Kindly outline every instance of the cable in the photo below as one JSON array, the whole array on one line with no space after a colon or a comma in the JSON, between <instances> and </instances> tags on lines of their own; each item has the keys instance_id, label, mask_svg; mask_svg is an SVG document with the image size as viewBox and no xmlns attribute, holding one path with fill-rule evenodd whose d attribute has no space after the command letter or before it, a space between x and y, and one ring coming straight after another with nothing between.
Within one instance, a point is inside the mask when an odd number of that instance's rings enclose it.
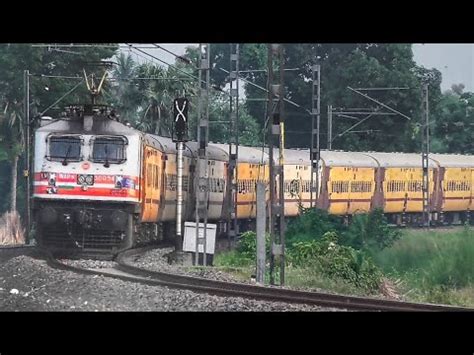
<instances>
[{"instance_id":1,"label":"cable","mask_svg":"<svg viewBox=\"0 0 474 355\"><path fill-rule=\"evenodd\" d=\"M133 50L137 50L146 55L147 55L156 60L167 65L172 68L194 79L199 81L199 78L183 70L176 66L154 56L146 52L139 49L139 48L132 46L134 45L129 44L129 45ZM228 99L230 97L230 93L221 89L216 89L214 86L210 86L217 92L220 92L225 93ZM205 80L201 80L202 83L205 83Z\"/></svg>"},{"instance_id":2,"label":"cable","mask_svg":"<svg viewBox=\"0 0 474 355\"><path fill-rule=\"evenodd\" d=\"M192 61L190 59L180 55L178 55L169 50L162 47L158 45L153 43L153 45L159 49L161 49L181 60L188 64L192 64Z\"/></svg>"},{"instance_id":3,"label":"cable","mask_svg":"<svg viewBox=\"0 0 474 355\"><path fill-rule=\"evenodd\" d=\"M58 103L64 98L71 93L83 83L84 79L79 82L79 83L66 93L57 100L52 104L49 106L43 111L39 114L40 118L42 116L50 109Z\"/></svg>"}]
</instances>

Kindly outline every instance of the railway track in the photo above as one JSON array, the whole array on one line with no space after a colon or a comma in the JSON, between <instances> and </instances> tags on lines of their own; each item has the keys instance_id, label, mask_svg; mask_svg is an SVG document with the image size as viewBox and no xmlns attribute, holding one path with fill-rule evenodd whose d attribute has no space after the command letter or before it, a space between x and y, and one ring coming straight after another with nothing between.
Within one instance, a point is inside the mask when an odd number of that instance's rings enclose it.
<instances>
[{"instance_id":1,"label":"railway track","mask_svg":"<svg viewBox=\"0 0 474 355\"><path fill-rule=\"evenodd\" d=\"M17 245L0 245L0 250L24 250L34 248L34 246L32 245L19 244Z\"/></svg>"},{"instance_id":2,"label":"railway track","mask_svg":"<svg viewBox=\"0 0 474 355\"><path fill-rule=\"evenodd\" d=\"M132 260L151 247L127 250L116 257L117 266L113 268L95 269L89 269L65 264L54 258L50 253L46 253L48 264L53 267L84 274L98 275L151 285L166 286L172 288L186 289L197 292L203 292L220 296L249 298L259 300L305 304L361 311L414 311L418 312L435 311L474 311L474 309L444 305L406 302L372 298L341 295L315 292L291 290L274 287L261 286L230 282L226 282L184 275L146 270L132 265Z\"/></svg>"}]
</instances>

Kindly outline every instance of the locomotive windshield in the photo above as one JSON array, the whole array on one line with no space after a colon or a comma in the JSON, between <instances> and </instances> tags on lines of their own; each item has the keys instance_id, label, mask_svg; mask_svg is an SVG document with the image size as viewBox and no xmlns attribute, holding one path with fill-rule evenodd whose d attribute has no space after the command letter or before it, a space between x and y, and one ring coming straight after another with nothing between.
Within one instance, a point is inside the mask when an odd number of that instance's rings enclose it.
<instances>
[{"instance_id":1,"label":"locomotive windshield","mask_svg":"<svg viewBox=\"0 0 474 355\"><path fill-rule=\"evenodd\" d=\"M119 164L126 160L125 155L125 150L126 140L122 137L96 137L93 143L92 160L95 162L102 162L106 167L111 163Z\"/></svg>"},{"instance_id":2,"label":"locomotive windshield","mask_svg":"<svg viewBox=\"0 0 474 355\"><path fill-rule=\"evenodd\" d=\"M81 161L81 140L79 137L69 136L54 136L49 139L49 159L55 161L62 161L65 165L69 161Z\"/></svg>"}]
</instances>

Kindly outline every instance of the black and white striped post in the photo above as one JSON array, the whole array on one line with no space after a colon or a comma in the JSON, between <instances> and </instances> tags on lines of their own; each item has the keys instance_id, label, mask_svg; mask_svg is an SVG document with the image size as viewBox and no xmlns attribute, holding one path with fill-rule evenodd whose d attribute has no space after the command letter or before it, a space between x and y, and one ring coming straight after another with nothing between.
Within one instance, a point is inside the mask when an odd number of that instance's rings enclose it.
<instances>
[{"instance_id":1,"label":"black and white striped post","mask_svg":"<svg viewBox=\"0 0 474 355\"><path fill-rule=\"evenodd\" d=\"M188 139L188 111L189 101L185 98L176 98L173 103L174 118L173 137L173 141L176 142L177 152L177 191L176 214L176 228L175 249L177 253L181 253L183 248L182 217L183 195L183 156L184 144Z\"/></svg>"}]
</instances>

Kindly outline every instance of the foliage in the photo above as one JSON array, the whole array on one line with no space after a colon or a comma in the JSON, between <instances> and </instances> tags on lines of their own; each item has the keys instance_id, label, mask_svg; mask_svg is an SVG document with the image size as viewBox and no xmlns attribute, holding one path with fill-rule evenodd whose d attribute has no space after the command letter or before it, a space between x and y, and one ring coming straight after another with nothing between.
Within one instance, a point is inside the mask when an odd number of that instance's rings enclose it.
<instances>
[{"instance_id":1,"label":"foliage","mask_svg":"<svg viewBox=\"0 0 474 355\"><path fill-rule=\"evenodd\" d=\"M338 244L338 235L334 232L326 232L319 241L296 242L288 251L288 261L294 265L300 267L307 267L309 266L318 270L324 275L331 278L340 278L368 292L375 292L379 289L382 277L382 273L367 254L349 247Z\"/></svg>"},{"instance_id":2,"label":"foliage","mask_svg":"<svg viewBox=\"0 0 474 355\"><path fill-rule=\"evenodd\" d=\"M288 246L292 246L295 242L304 241L318 240L327 232L336 231L334 232L342 233L346 228L339 217L334 215L331 215L325 210L313 208L303 208L301 214L295 218L289 223L285 234L286 236L286 241Z\"/></svg>"},{"instance_id":3,"label":"foliage","mask_svg":"<svg viewBox=\"0 0 474 355\"><path fill-rule=\"evenodd\" d=\"M319 279L341 280L341 282L349 284L366 292L372 293L378 290L381 280L382 274L372 261L368 255L361 251L358 251L350 247L338 244L338 235L334 232L327 232L318 240L304 241L296 242L291 246L287 248L286 255L286 260L289 269L304 269L309 272L319 274ZM217 264L222 266L245 267L255 265L256 255L256 237L255 233L250 231L242 234L240 238L236 250L221 255L217 260ZM266 237L266 252L269 256L270 248L270 239L268 235Z\"/></svg>"},{"instance_id":4,"label":"foliage","mask_svg":"<svg viewBox=\"0 0 474 355\"><path fill-rule=\"evenodd\" d=\"M173 122L172 118L173 110L173 101L176 97L184 95L190 99L189 118L189 138L196 140L198 114L197 97L197 80L188 75L198 75L190 66L186 66L179 62L176 63L176 68L170 67L166 68L152 63L137 64L129 54L120 53L117 57L118 67L114 70L113 75L117 82L107 94L107 98L117 109L124 120L128 121L135 127L143 131L165 136L171 136ZM209 115L210 125L209 140L216 142L227 142L229 135L229 126L225 121L229 121L229 105L228 96L219 91L212 90L209 103ZM243 104L239 114L239 136L240 144L247 145L259 144L261 139L260 128L254 119L247 112ZM155 78L157 80L143 80L135 81L129 79L134 77ZM198 56L193 52L187 54L192 58Z\"/></svg>"},{"instance_id":5,"label":"foliage","mask_svg":"<svg viewBox=\"0 0 474 355\"><path fill-rule=\"evenodd\" d=\"M42 112L56 100L76 85L78 81L44 77L39 75L58 76L82 76L82 72L85 68L88 74L94 73L96 77L102 75L104 68L91 66L86 63L98 62L102 59L110 58L115 53L116 47L82 48L76 48L74 54L56 51L41 47L34 47L29 44L9 44L5 43L0 45L0 160L9 161L8 183L12 185L10 191L15 187L12 180L13 172L21 169L22 162L17 166L17 158L23 153L24 141L24 129L25 125L23 108L24 86L23 80L24 70L28 70L36 76L30 76L31 118ZM89 99L84 85L75 90L63 103L82 103ZM24 182L20 178L18 185L19 189ZM44 114L49 114L55 109L53 108ZM17 197L22 197L17 193Z\"/></svg>"},{"instance_id":6,"label":"foliage","mask_svg":"<svg viewBox=\"0 0 474 355\"><path fill-rule=\"evenodd\" d=\"M341 218L337 216L328 214L326 210L314 209L303 209L303 212L289 223L286 234L286 239L289 246L293 245L295 242L304 241L319 240L326 232L335 232L341 236L341 244L349 246L359 250L383 249L392 245L400 236L400 232L396 229L389 226L382 210L376 209L368 213L354 215L351 223L347 227Z\"/></svg>"},{"instance_id":7,"label":"foliage","mask_svg":"<svg viewBox=\"0 0 474 355\"><path fill-rule=\"evenodd\" d=\"M109 102L118 112L123 121L127 121L135 125L139 119L138 112L142 99L137 82L129 79L137 76L137 64L133 59L131 55L120 52L116 57L117 64L112 71L112 76L116 81L111 86L109 90L104 91L104 94Z\"/></svg>"},{"instance_id":8,"label":"foliage","mask_svg":"<svg viewBox=\"0 0 474 355\"><path fill-rule=\"evenodd\" d=\"M252 231L248 231L239 236L238 242L237 251L245 258L255 261L256 260L257 244L256 237L256 233ZM270 236L267 234L265 237L266 253L269 254L270 250Z\"/></svg>"},{"instance_id":9,"label":"foliage","mask_svg":"<svg viewBox=\"0 0 474 355\"><path fill-rule=\"evenodd\" d=\"M298 70L285 72L285 78L287 97L303 107L310 108L311 96L311 64L321 64L321 108L331 104L336 107L354 107L363 108L376 107L374 103L348 90L347 87L409 87L409 90L370 92L371 96L413 118L411 122L400 116L375 116L363 124L360 128L363 132L337 137L333 144L336 149L342 147L346 150L410 151L418 150L421 96L420 91L422 81L430 84L430 105L432 113L436 112L440 94L441 73L435 69L428 69L415 65L411 44L372 44L368 43L338 44L295 44L285 44L285 68L299 68ZM310 131L311 120L303 109L285 104L287 135L286 141L289 147L309 147L310 134L302 134ZM266 69L267 48L265 44L242 44L240 49L241 57L240 70ZM229 68L229 44L211 45L211 59L217 63L211 75L216 85L223 86L229 80L226 74L218 68ZM265 115L265 102L248 101L247 105L250 114L262 123ZM263 71L241 74L247 79L261 86L266 87L266 75ZM335 119L333 123L333 132L342 132L355 122L345 119ZM260 98L266 96L263 91L247 83L245 87L247 97ZM327 132L326 120L321 120L321 132ZM386 139L393 136L395 131L397 139Z\"/></svg>"},{"instance_id":10,"label":"foliage","mask_svg":"<svg viewBox=\"0 0 474 355\"><path fill-rule=\"evenodd\" d=\"M459 95L459 89L458 93L454 92L446 92L442 97L439 104L440 110L440 118L433 130L435 138L440 143L435 151L442 153L474 154L474 142L472 138L472 123L474 119L474 97L471 92Z\"/></svg>"},{"instance_id":11,"label":"foliage","mask_svg":"<svg viewBox=\"0 0 474 355\"><path fill-rule=\"evenodd\" d=\"M354 215L352 221L344 235L345 244L349 245L357 249L377 249L381 250L388 247L392 246L395 241L399 239L401 234L399 230L389 226L382 209L376 209L368 213Z\"/></svg>"}]
</instances>

